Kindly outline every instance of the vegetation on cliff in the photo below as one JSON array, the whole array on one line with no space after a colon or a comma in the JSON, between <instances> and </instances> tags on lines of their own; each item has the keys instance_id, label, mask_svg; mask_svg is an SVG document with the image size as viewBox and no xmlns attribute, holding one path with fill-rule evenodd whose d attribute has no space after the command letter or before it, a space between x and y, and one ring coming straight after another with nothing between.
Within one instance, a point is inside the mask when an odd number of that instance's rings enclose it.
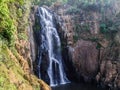
<instances>
[{"instance_id":1,"label":"vegetation on cliff","mask_svg":"<svg viewBox=\"0 0 120 90\"><path fill-rule=\"evenodd\" d=\"M30 54L30 46L28 38L28 24L29 26L28 20L30 12L31 4L32 1L30 0L0 0L0 90L38 90L42 89L43 90L48 90L50 89L43 81L39 80L33 75L32 74L30 67L30 59L31 61Z\"/></svg>"},{"instance_id":2,"label":"vegetation on cliff","mask_svg":"<svg viewBox=\"0 0 120 90\"><path fill-rule=\"evenodd\" d=\"M92 19L95 17L91 14L92 15L88 15L92 12L96 12L96 16L97 22L99 22L99 26L98 26L100 30L99 32L104 35L107 39L110 39L115 36L115 35L119 30L119 17L120 17L119 13L119 9L117 5L118 2L118 6L120 2L117 0L112 1L114 0L35 0L34 3L35 4L40 5L55 6L55 8L57 8L61 5L63 4L63 7L67 5L69 5L69 8L68 8L66 13L69 14L74 15L72 16L77 15L79 15L79 17L75 17L74 20L75 18L74 22L75 20L74 31L76 32L73 37L74 37L75 43L80 37L80 33L83 32L87 32L91 33L90 32L91 25L94 23L87 22L87 18L89 19L88 22L91 18ZM96 41L98 39L95 37L93 37L92 41ZM84 14L84 16L81 14L85 13L87 14ZM80 21L82 23L76 23ZM97 16L98 14L98 12L100 16Z\"/></svg>"},{"instance_id":3,"label":"vegetation on cliff","mask_svg":"<svg viewBox=\"0 0 120 90\"><path fill-rule=\"evenodd\" d=\"M77 40L80 38L80 33L87 32L91 33L91 27L94 26L95 22L98 22L99 32L104 35L107 39L110 39L114 37L115 35L119 30L120 23L119 22L120 14L119 14L120 12L119 7L118 9L120 1L114 0L115 1L109 0L105 0L107 1L102 0L96 1L98 0L90 0L92 1L87 0L83 1L85 0L77 0L75 3L74 0L69 0L70 2L68 3L72 6L67 10L67 14L76 15L76 17L74 19L76 25L74 25L74 29L76 33L74 37L76 41ZM94 28L92 28L92 29L96 29ZM96 13L96 18L95 16ZM94 22L93 20L94 18ZM95 39L94 37L93 39ZM95 14L92 14L93 13Z\"/></svg>"}]
</instances>

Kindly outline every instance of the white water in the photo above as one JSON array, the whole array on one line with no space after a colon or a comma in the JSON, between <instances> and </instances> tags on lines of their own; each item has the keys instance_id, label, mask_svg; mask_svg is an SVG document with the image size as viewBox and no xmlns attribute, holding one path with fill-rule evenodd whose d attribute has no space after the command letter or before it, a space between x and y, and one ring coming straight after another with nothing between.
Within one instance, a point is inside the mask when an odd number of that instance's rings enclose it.
<instances>
[{"instance_id":1,"label":"white water","mask_svg":"<svg viewBox=\"0 0 120 90\"><path fill-rule=\"evenodd\" d=\"M49 78L49 82L50 86L55 86L61 84L65 84L69 82L69 80L68 80L64 71L63 66L61 54L61 44L60 39L54 24L53 14L51 13L46 9L42 7L41 6L38 10L40 18L41 30L41 36L42 40L41 38L42 42L41 40L42 43L40 47L41 48L43 48L40 50L46 50L48 53L49 64L48 66L47 73ZM40 68L41 61L44 59L40 58L43 56L38 56L40 57L39 60L38 65ZM39 77L41 77L41 72L37 72L39 73ZM41 52L42 54L42 51Z\"/></svg>"}]
</instances>

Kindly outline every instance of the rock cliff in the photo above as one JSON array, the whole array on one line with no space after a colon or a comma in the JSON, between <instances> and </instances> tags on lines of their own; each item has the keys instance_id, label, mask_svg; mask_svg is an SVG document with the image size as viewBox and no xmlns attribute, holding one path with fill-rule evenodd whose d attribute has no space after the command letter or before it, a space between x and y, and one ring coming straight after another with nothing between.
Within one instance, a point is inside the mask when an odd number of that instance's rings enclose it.
<instances>
[{"instance_id":1,"label":"rock cliff","mask_svg":"<svg viewBox=\"0 0 120 90\"><path fill-rule=\"evenodd\" d=\"M114 26L120 19L120 14L119 16L120 11L118 7L119 6L119 2L117 3L111 3L113 4L107 6L99 5L91 5L85 6L82 4L78 5L76 8L70 5L55 5L50 8L58 15L55 14L57 25L58 31L60 35L62 43L62 47L63 57L67 67L66 72L68 73L68 77L72 80L79 81L82 79L86 82L96 81L99 84L103 86L108 86L111 88L120 88L120 81L119 76L120 78L119 71L120 71L119 66L120 62L119 61L120 52L119 41L120 32L119 34L120 26L119 28L120 25L114 27ZM103 10L103 12L100 11Z\"/></svg>"}]
</instances>

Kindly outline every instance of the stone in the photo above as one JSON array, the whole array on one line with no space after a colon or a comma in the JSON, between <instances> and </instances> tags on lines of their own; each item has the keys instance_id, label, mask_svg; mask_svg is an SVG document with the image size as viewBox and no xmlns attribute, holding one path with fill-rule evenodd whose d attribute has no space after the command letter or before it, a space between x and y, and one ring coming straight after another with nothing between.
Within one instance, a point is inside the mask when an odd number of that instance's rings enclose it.
<instances>
[{"instance_id":1,"label":"stone","mask_svg":"<svg viewBox=\"0 0 120 90\"><path fill-rule=\"evenodd\" d=\"M89 41L87 41L79 40L74 47L74 50L72 54L73 55L72 60L72 61L74 64L74 66L79 74L80 75L87 81L86 79L88 79L88 82L90 78L90 80L96 75L98 68L98 58L97 60L98 56L98 50L96 48L96 44Z\"/></svg>"},{"instance_id":2,"label":"stone","mask_svg":"<svg viewBox=\"0 0 120 90\"><path fill-rule=\"evenodd\" d=\"M98 42L101 46L105 48L108 47L109 43L109 41L105 39L102 40Z\"/></svg>"}]
</instances>

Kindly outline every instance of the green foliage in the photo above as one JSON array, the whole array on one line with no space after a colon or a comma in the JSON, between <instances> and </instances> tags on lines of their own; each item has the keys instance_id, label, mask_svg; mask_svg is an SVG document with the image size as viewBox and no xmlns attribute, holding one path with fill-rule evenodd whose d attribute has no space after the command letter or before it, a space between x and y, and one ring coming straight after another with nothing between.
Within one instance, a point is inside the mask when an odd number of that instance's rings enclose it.
<instances>
[{"instance_id":1,"label":"green foliage","mask_svg":"<svg viewBox=\"0 0 120 90\"><path fill-rule=\"evenodd\" d=\"M22 17L23 13L21 8L20 7L17 11L17 15L18 17Z\"/></svg>"},{"instance_id":2,"label":"green foliage","mask_svg":"<svg viewBox=\"0 0 120 90\"><path fill-rule=\"evenodd\" d=\"M63 3L67 3L69 1L67 0L62 0Z\"/></svg>"},{"instance_id":3,"label":"green foliage","mask_svg":"<svg viewBox=\"0 0 120 90\"><path fill-rule=\"evenodd\" d=\"M107 27L105 23L101 23L100 26L100 32L103 33L107 33L108 31Z\"/></svg>"},{"instance_id":4,"label":"green foliage","mask_svg":"<svg viewBox=\"0 0 120 90\"><path fill-rule=\"evenodd\" d=\"M21 68L20 60L23 59L22 56L19 55L14 45L15 45L15 40L18 39L22 39L26 40L27 38L27 37L26 33L24 33L28 25L29 10L30 6L30 0L0 0L0 90L22 90L23 88L19 88L21 82L24 87L25 88L28 89L28 87L33 87L33 89L38 90L40 90L40 85L37 81L37 78L35 78L30 75L31 78L36 79L30 82L31 79L27 80L29 79L24 78L26 74L25 73L23 70L22 66ZM12 47L8 47L11 46L12 44Z\"/></svg>"},{"instance_id":5,"label":"green foliage","mask_svg":"<svg viewBox=\"0 0 120 90\"><path fill-rule=\"evenodd\" d=\"M72 6L72 7L68 9L67 13L72 14L74 13L75 14L79 13L80 11L79 7L78 9L77 6Z\"/></svg>"},{"instance_id":6,"label":"green foliage","mask_svg":"<svg viewBox=\"0 0 120 90\"><path fill-rule=\"evenodd\" d=\"M22 90L23 88L19 88L20 82L22 82L22 86L23 84L26 88L27 89L26 85L27 87L28 85L32 87L33 87L34 90L40 90L40 87L38 83L37 85L37 78L34 85L34 82L33 85L31 81L26 78L25 79L25 74L20 64L19 60L17 60L17 53L18 54L15 48L12 48L12 52L9 50L5 44L3 44L2 48L1 46L0 56L1 54L0 61L0 90ZM13 55L15 55L16 53L16 56Z\"/></svg>"},{"instance_id":7,"label":"green foliage","mask_svg":"<svg viewBox=\"0 0 120 90\"><path fill-rule=\"evenodd\" d=\"M74 27L75 34L74 34L73 38L74 42L77 42L80 38L80 34L84 32L88 32L88 34L90 30L88 29L90 29L88 24L80 25L82 24L76 24Z\"/></svg>"},{"instance_id":8,"label":"green foliage","mask_svg":"<svg viewBox=\"0 0 120 90\"><path fill-rule=\"evenodd\" d=\"M96 47L96 49L100 49L102 46L98 43Z\"/></svg>"},{"instance_id":9,"label":"green foliage","mask_svg":"<svg viewBox=\"0 0 120 90\"><path fill-rule=\"evenodd\" d=\"M0 37L3 39L8 41L8 45L10 46L15 44L14 43L16 38L16 32L20 31L19 28L24 27L22 28L23 32L25 29L24 25L28 26L26 24L27 20L26 20L27 18L26 17L28 16L24 15L28 12L25 12L29 9L25 8L28 6L25 6L27 2L28 3L31 1L25 0L27 1L21 0L0 0Z\"/></svg>"},{"instance_id":10,"label":"green foliage","mask_svg":"<svg viewBox=\"0 0 120 90\"><path fill-rule=\"evenodd\" d=\"M76 43L79 39L79 35L77 34L76 33L73 37L74 43Z\"/></svg>"},{"instance_id":11,"label":"green foliage","mask_svg":"<svg viewBox=\"0 0 120 90\"><path fill-rule=\"evenodd\" d=\"M34 5L40 5L41 1L42 0L33 0Z\"/></svg>"},{"instance_id":12,"label":"green foliage","mask_svg":"<svg viewBox=\"0 0 120 90\"><path fill-rule=\"evenodd\" d=\"M13 35L15 31L15 27L13 22L13 18L12 20L9 7L9 3L13 3L15 1L13 0L4 0L0 1L0 21L1 19L0 26L0 36L4 39L8 40L8 41L10 44L13 39Z\"/></svg>"},{"instance_id":13,"label":"green foliage","mask_svg":"<svg viewBox=\"0 0 120 90\"><path fill-rule=\"evenodd\" d=\"M81 3L90 4L100 3L104 4L108 4L113 0L69 0L67 1L71 4L77 4Z\"/></svg>"},{"instance_id":14,"label":"green foliage","mask_svg":"<svg viewBox=\"0 0 120 90\"><path fill-rule=\"evenodd\" d=\"M7 79L6 77L3 73L0 78L0 90L17 90L16 86L8 81L8 77Z\"/></svg>"},{"instance_id":15,"label":"green foliage","mask_svg":"<svg viewBox=\"0 0 120 90\"><path fill-rule=\"evenodd\" d=\"M85 31L89 32L90 31L90 27L89 24L84 24L81 26L83 31Z\"/></svg>"},{"instance_id":16,"label":"green foliage","mask_svg":"<svg viewBox=\"0 0 120 90\"><path fill-rule=\"evenodd\" d=\"M22 40L26 40L27 42L28 38L27 36L26 33L19 33L18 36L18 38Z\"/></svg>"},{"instance_id":17,"label":"green foliage","mask_svg":"<svg viewBox=\"0 0 120 90\"><path fill-rule=\"evenodd\" d=\"M35 5L46 5L48 6L53 5L51 4L57 0L53 1L55 0L36 0L34 1L33 1Z\"/></svg>"},{"instance_id":18,"label":"green foliage","mask_svg":"<svg viewBox=\"0 0 120 90\"><path fill-rule=\"evenodd\" d=\"M68 10L67 13L70 14L77 15L75 14L80 15L81 15L80 17L82 17L82 14L84 14L85 11L85 14L90 15L89 14L90 11L90 13L93 12L98 12L102 17L98 19L97 19L100 23L100 32L105 35L106 38L113 38L118 31L119 29L120 23L119 19L120 21L120 15L119 10L116 10L115 12L115 8L111 6L115 5L113 3L118 0L116 0L113 2L112 0L98 0L100 1L96 0L68 0L68 3L72 5L71 6ZM87 25L86 21L85 23L81 25L82 24L76 24L74 28L74 29L76 33L74 37L78 39L81 32L88 32L90 31L90 27L88 23ZM74 21L77 22L77 21L79 22L77 17L76 19L75 17ZM87 16L85 17L85 15L84 16L85 19L86 17L87 19ZM110 11L112 12L109 12Z\"/></svg>"},{"instance_id":19,"label":"green foliage","mask_svg":"<svg viewBox=\"0 0 120 90\"><path fill-rule=\"evenodd\" d=\"M100 32L105 35L106 38L109 39L113 39L116 34L119 30L119 26L120 24L119 25L115 25L117 24L113 21L110 21L110 22L107 20L105 21L100 24Z\"/></svg>"},{"instance_id":20,"label":"green foliage","mask_svg":"<svg viewBox=\"0 0 120 90\"><path fill-rule=\"evenodd\" d=\"M34 86L35 90L41 90L40 87L41 86Z\"/></svg>"},{"instance_id":21,"label":"green foliage","mask_svg":"<svg viewBox=\"0 0 120 90\"><path fill-rule=\"evenodd\" d=\"M101 22L100 27L100 29L101 33L105 34L108 33L116 33L119 29L118 28L120 24L116 23L113 21L112 22L109 18L109 20L107 20L103 22ZM117 24L118 24L118 25L117 26Z\"/></svg>"},{"instance_id":22,"label":"green foliage","mask_svg":"<svg viewBox=\"0 0 120 90\"><path fill-rule=\"evenodd\" d=\"M63 4L68 2L68 0L35 0L32 2L36 5L41 5L39 6L44 5L50 6L56 2L60 2L63 3Z\"/></svg>"}]
</instances>

